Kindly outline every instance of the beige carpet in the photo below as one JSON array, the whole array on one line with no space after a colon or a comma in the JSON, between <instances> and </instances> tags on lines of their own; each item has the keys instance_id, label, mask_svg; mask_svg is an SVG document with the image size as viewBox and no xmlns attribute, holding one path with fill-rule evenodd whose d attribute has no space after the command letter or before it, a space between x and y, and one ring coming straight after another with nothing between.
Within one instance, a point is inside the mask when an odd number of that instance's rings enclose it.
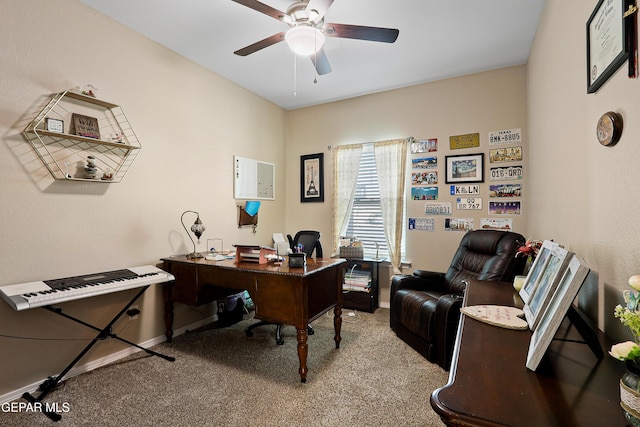
<instances>
[{"instance_id":1,"label":"beige carpet","mask_svg":"<svg viewBox=\"0 0 640 427\"><path fill-rule=\"evenodd\" d=\"M243 329L254 320L219 329L210 326L177 337L172 344L164 343L153 347L157 351L177 358L174 363L139 352L124 360L65 381L44 400L70 408L57 425L74 426L408 426L442 426L441 422L430 406L429 399L432 390L447 383L447 372L427 361L394 335L388 325L389 310L380 308L375 314L357 312L355 317L346 317L343 323L341 349L335 350L332 317L324 316L313 323L315 334L309 337L308 382L302 385L299 378L295 331L293 327L284 327L285 345L275 345L273 325L255 329L253 338L246 338ZM55 424L41 413L0 413L0 426L50 426Z\"/></svg>"}]
</instances>

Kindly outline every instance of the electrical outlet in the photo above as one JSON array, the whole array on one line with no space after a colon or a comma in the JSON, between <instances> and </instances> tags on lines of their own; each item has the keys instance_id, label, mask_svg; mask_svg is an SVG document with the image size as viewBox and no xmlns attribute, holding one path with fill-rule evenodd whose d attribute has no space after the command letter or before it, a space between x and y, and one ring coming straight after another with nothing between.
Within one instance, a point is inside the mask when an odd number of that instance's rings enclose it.
<instances>
[{"instance_id":1,"label":"electrical outlet","mask_svg":"<svg viewBox=\"0 0 640 427\"><path fill-rule=\"evenodd\" d=\"M129 317L129 320L133 320L137 319L140 313L139 307L137 305L133 305L126 312Z\"/></svg>"}]
</instances>

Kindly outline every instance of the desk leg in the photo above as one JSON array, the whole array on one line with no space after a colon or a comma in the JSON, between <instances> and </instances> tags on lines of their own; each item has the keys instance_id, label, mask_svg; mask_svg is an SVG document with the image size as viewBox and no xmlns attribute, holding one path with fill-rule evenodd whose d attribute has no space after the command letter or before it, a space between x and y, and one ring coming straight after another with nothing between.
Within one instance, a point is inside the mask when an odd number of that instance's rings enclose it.
<instances>
[{"instance_id":1,"label":"desk leg","mask_svg":"<svg viewBox=\"0 0 640 427\"><path fill-rule=\"evenodd\" d=\"M341 332L342 320L341 316L342 312L342 308L340 304L337 304L334 309L334 328L335 334L334 338L336 349L339 349L341 340Z\"/></svg>"},{"instance_id":2,"label":"desk leg","mask_svg":"<svg viewBox=\"0 0 640 427\"><path fill-rule=\"evenodd\" d=\"M164 301L165 321L165 333L168 343L172 343L173 329L172 329L174 318L174 307L173 303L172 294L173 286L175 282L171 281L163 284L163 297Z\"/></svg>"},{"instance_id":3,"label":"desk leg","mask_svg":"<svg viewBox=\"0 0 640 427\"><path fill-rule=\"evenodd\" d=\"M306 383L306 378L308 370L307 365L308 344L307 343L307 328L305 327L301 329L297 329L297 337L298 345L297 345L299 361L299 372L301 379L301 383Z\"/></svg>"}]
</instances>

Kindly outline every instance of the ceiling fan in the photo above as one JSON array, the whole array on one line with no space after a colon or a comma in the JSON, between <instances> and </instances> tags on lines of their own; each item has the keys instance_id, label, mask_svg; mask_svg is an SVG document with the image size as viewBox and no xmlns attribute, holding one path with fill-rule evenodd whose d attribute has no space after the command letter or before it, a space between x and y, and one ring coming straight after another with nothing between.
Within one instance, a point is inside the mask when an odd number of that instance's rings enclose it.
<instances>
[{"instance_id":1,"label":"ceiling fan","mask_svg":"<svg viewBox=\"0 0 640 427\"><path fill-rule=\"evenodd\" d=\"M310 56L318 74L323 75L331 72L331 67L322 46L326 37L348 38L389 43L395 42L400 31L396 29L332 23L324 23L324 15L335 0L303 0L297 1L287 8L286 13L256 0L231 0L240 4L272 17L289 25L290 29L273 35L234 52L238 56L246 56L272 45L285 40L293 51L298 54Z\"/></svg>"}]
</instances>

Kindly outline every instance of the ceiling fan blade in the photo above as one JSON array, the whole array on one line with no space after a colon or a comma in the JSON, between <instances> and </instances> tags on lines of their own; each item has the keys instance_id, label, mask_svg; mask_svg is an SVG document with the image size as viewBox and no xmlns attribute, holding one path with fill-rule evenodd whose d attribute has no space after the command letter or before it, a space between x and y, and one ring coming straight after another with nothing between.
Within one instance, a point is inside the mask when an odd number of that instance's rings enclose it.
<instances>
[{"instance_id":1,"label":"ceiling fan blade","mask_svg":"<svg viewBox=\"0 0 640 427\"><path fill-rule=\"evenodd\" d=\"M256 0L231 0L237 3L245 6L252 9L281 21L286 22L284 19L287 17L286 13L278 10L270 6L260 2Z\"/></svg>"},{"instance_id":2,"label":"ceiling fan blade","mask_svg":"<svg viewBox=\"0 0 640 427\"><path fill-rule=\"evenodd\" d=\"M253 53L277 43L282 41L284 38L285 32L280 32L243 48L238 50L233 53L240 56L246 56Z\"/></svg>"},{"instance_id":3,"label":"ceiling fan blade","mask_svg":"<svg viewBox=\"0 0 640 427\"><path fill-rule=\"evenodd\" d=\"M319 51L312 55L310 57L319 76L320 75L324 75L330 73L332 70L325 52L322 47Z\"/></svg>"},{"instance_id":4,"label":"ceiling fan blade","mask_svg":"<svg viewBox=\"0 0 640 427\"><path fill-rule=\"evenodd\" d=\"M310 0L306 8L307 12L314 10L320 15L315 21L318 22L323 18L327 11L334 1L335 0Z\"/></svg>"},{"instance_id":5,"label":"ceiling fan blade","mask_svg":"<svg viewBox=\"0 0 640 427\"><path fill-rule=\"evenodd\" d=\"M326 24L323 32L325 36L332 37L347 38L390 43L395 42L399 34L399 30L395 29L375 27L362 26L343 24Z\"/></svg>"}]
</instances>

